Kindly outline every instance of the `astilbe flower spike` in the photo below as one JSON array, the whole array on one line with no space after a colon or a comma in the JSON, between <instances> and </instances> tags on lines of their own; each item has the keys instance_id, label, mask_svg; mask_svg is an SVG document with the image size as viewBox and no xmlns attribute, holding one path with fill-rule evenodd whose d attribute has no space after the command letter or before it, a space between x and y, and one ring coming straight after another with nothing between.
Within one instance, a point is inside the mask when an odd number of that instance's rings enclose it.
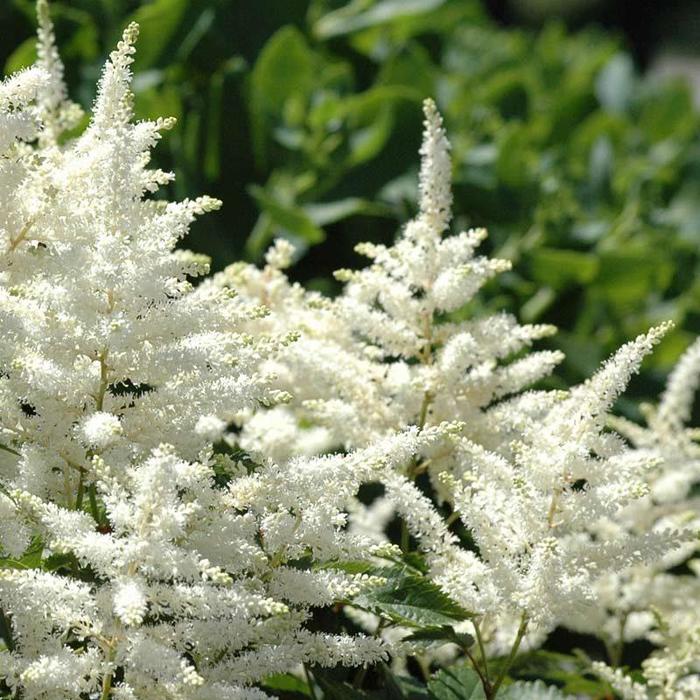
<instances>
[{"instance_id":1,"label":"astilbe flower spike","mask_svg":"<svg viewBox=\"0 0 700 700\"><path fill-rule=\"evenodd\" d=\"M0 569L0 606L4 644L0 649L0 682L26 700L96 697L129 700L266 698L254 685L267 675L289 670L308 660L323 665L367 663L386 656L382 640L312 632L307 625L311 608L330 604L369 584L366 577L312 567L326 561L369 556L368 541L344 531L344 505L359 476L422 448L426 440L409 431L373 445L362 455L300 460L290 467L236 460L227 427L246 410L285 399L263 367L292 340L288 334L250 336L242 326L260 310L215 284L189 282L208 270L207 259L175 248L196 216L220 206L210 197L173 203L148 197L173 176L148 167L151 149L173 120L133 122L131 72L138 27L130 24L105 65L89 125L78 138L66 138L77 110L68 101L46 1L39 0L39 66L6 80L0 87L0 319L4 342L0 346L0 540L5 562L21 559L25 563ZM308 481L336 476L327 498L319 503Z\"/></svg>"},{"instance_id":2,"label":"astilbe flower spike","mask_svg":"<svg viewBox=\"0 0 700 700\"><path fill-rule=\"evenodd\" d=\"M700 535L700 498L696 489L700 479L700 448L697 443L698 430L688 426L700 377L700 341L696 340L686 351L671 374L658 406L643 406L648 426L642 427L625 419L615 418L611 424L629 440L640 459L651 461L644 477L647 494L600 525L598 535L611 539L652 530L658 531L674 527L695 532L695 536L679 547L669 549L656 561L612 571L597 583L598 605L595 613L571 622L578 631L595 631L607 644L612 668L598 662L595 671L610 683L624 698L690 700L700 694L700 611L692 604L700 595ZM635 683L621 670L613 667L620 665L624 645L644 638L656 646L656 651L641 665L646 685Z\"/></svg>"},{"instance_id":3,"label":"astilbe flower spike","mask_svg":"<svg viewBox=\"0 0 700 700\"><path fill-rule=\"evenodd\" d=\"M628 698L692 697L697 688L697 623L684 624L667 592L697 589L696 576L668 578L668 568L682 562L695 567L697 447L687 423L700 362L696 345L679 364L657 411L649 410L649 429L609 417L613 404L668 326L661 325L622 347L590 380L567 391L530 390L562 360L560 352L527 350L554 328L521 324L510 314L473 315L479 290L510 263L476 254L486 232L478 229L451 235L451 150L435 103L426 100L418 212L391 246L364 244L357 249L372 261L368 268L337 272L345 289L333 300L290 283L284 274L295 253L288 241L276 241L262 270L239 264L195 286L191 280L208 272L207 259L175 248L197 216L220 206L208 196L176 203L150 198L174 176L148 167L151 150L173 120L134 122L130 84L138 27L130 24L104 67L89 125L79 137L68 138L80 112L69 100L46 1L39 0L38 65L0 84L0 427L0 543L6 566L0 570L0 682L26 700L90 697L122 700L263 698L262 679L309 662L321 666L368 664L411 648L380 632L376 616L352 608L352 598L383 577L350 573L358 560L378 564L380 552L397 552L386 531L393 516L400 517L402 550L420 552L429 579L472 616L465 626L478 638L480 659L472 659L488 698L496 697L518 648L536 645L557 624L583 627L595 619L612 645L611 625L618 624L623 640L642 635L666 648L645 661L646 686L601 663L593 669ZM311 630L312 609L340 601L374 636L331 634ZM366 483L380 484L383 494L369 505L357 498ZM488 656L505 654L505 661L489 672ZM634 443L631 450L611 425Z\"/></svg>"},{"instance_id":4,"label":"astilbe flower spike","mask_svg":"<svg viewBox=\"0 0 700 700\"><path fill-rule=\"evenodd\" d=\"M526 391L531 384L548 375L562 356L550 350L521 354L534 341L554 332L550 326L523 326L505 313L471 319L465 312L484 282L509 267L508 263L474 255L484 230L449 235L451 201L449 144L433 101L424 104L425 121L417 216L406 225L393 246L363 244L357 248L373 262L360 271L342 270L336 275L346 286L334 301L286 281L283 271L294 255L287 241L276 241L263 270L236 264L215 279L220 285L240 284L249 298L269 306L272 314L252 322L253 329L281 332L292 323L301 336L290 352L272 360L275 371L295 398L287 406L246 416L243 441L252 451L272 451L282 460L290 450L320 451L336 445L351 448L412 425L424 429L454 420L459 425L427 450L376 476L385 494L371 505L351 503L351 525L386 543L385 528L394 512L404 521L404 549L413 541L427 561L432 579L457 602L475 614L473 626L488 653L499 655L539 643L553 627L596 608L599 580L603 573L657 560L684 540L675 523L653 531L626 532L608 540L600 537L600 526L646 495L645 473L651 458L626 449L620 437L606 429L607 415L633 373L669 327L663 324L620 349L591 380L567 392ZM503 678L484 681L491 698Z\"/></svg>"}]
</instances>

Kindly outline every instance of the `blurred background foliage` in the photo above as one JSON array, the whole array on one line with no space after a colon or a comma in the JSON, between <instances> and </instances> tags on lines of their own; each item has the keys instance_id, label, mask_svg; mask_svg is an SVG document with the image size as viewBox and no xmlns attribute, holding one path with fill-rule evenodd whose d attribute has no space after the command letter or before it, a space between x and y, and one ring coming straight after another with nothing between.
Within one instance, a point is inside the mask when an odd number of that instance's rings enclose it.
<instances>
[{"instance_id":1,"label":"blurred background foliage","mask_svg":"<svg viewBox=\"0 0 700 700\"><path fill-rule=\"evenodd\" d=\"M390 241L415 208L421 100L434 95L443 114L453 144L456 226L486 226L490 232L488 252L513 259L516 267L492 286L486 304L516 311L523 321L552 322L562 330L551 343L568 353L562 377L580 381L614 348L664 318L678 323L631 393L653 395L659 378L700 329L700 130L690 81L661 75L694 64L684 53L700 32L700 10L696 2L629 3L624 0L352 0L246 0L53 0L53 12L73 97L89 107L103 60L128 20L141 23L134 88L138 116L176 115L180 126L167 134L155 157L159 166L176 170L177 180L168 194L179 198L205 192L224 199L223 210L200 221L187 245L212 256L215 270L242 256L257 261L272 238L283 234L301 247L293 277L333 292L332 269L362 264L352 249L361 240ZM0 7L3 35L0 56L7 73L33 61L34 0L4 0Z\"/></svg>"}]
</instances>

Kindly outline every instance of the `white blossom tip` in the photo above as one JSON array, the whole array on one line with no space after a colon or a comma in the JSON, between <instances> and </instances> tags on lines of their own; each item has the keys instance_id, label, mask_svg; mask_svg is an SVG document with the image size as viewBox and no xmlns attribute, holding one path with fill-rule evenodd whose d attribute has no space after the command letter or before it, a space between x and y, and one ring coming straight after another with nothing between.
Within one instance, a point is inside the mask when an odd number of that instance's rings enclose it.
<instances>
[{"instance_id":1,"label":"white blossom tip","mask_svg":"<svg viewBox=\"0 0 700 700\"><path fill-rule=\"evenodd\" d=\"M419 183L420 197L420 213L428 225L438 233L442 233L447 227L451 218L451 209L452 203L450 145L443 124L442 118L433 100L427 98L422 105L425 117L423 139L420 154L422 158Z\"/></svg>"},{"instance_id":2,"label":"white blossom tip","mask_svg":"<svg viewBox=\"0 0 700 700\"><path fill-rule=\"evenodd\" d=\"M85 444L92 448L103 449L114 443L118 437L122 435L123 429L120 421L118 417L108 412L98 411L87 416L81 423L80 430L81 437Z\"/></svg>"}]
</instances>

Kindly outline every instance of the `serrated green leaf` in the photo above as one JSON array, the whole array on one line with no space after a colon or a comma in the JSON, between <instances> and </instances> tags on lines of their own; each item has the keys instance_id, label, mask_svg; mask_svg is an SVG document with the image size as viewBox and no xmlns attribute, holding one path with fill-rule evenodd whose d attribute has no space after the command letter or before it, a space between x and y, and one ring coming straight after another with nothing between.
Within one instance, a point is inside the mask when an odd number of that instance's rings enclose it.
<instances>
[{"instance_id":1,"label":"serrated green leaf","mask_svg":"<svg viewBox=\"0 0 700 700\"><path fill-rule=\"evenodd\" d=\"M541 682L556 683L561 686L561 691L565 693L584 693L593 696L606 691L605 684L597 680L590 680L584 677L589 671L589 664L579 657L552 651L539 649L522 655L516 660L510 674L523 679L537 679ZM560 696L554 695L555 700Z\"/></svg>"},{"instance_id":2,"label":"serrated green leaf","mask_svg":"<svg viewBox=\"0 0 700 700\"><path fill-rule=\"evenodd\" d=\"M29 546L22 556L18 558L8 557L0 557L0 569L38 569L41 565L41 559L44 547L43 543L39 537L34 537Z\"/></svg>"},{"instance_id":3,"label":"serrated green leaf","mask_svg":"<svg viewBox=\"0 0 700 700\"><path fill-rule=\"evenodd\" d=\"M435 700L487 700L479 677L469 665L455 665L439 671L427 684L430 695Z\"/></svg>"},{"instance_id":4,"label":"serrated green leaf","mask_svg":"<svg viewBox=\"0 0 700 700\"><path fill-rule=\"evenodd\" d=\"M45 571L53 572L63 568L70 568L75 561L75 556L72 554L52 554L41 563L41 568Z\"/></svg>"},{"instance_id":5,"label":"serrated green leaf","mask_svg":"<svg viewBox=\"0 0 700 700\"><path fill-rule=\"evenodd\" d=\"M381 569L369 562L361 561L334 561L320 564L317 568L322 569L335 569L350 574L362 574L381 575Z\"/></svg>"},{"instance_id":6,"label":"serrated green leaf","mask_svg":"<svg viewBox=\"0 0 700 700\"><path fill-rule=\"evenodd\" d=\"M410 641L440 641L444 643L450 642L456 644L462 648L470 648L474 643L474 639L470 634L456 632L452 626L447 625L442 626L424 627L413 632L407 639Z\"/></svg>"},{"instance_id":7,"label":"serrated green leaf","mask_svg":"<svg viewBox=\"0 0 700 700\"><path fill-rule=\"evenodd\" d=\"M454 622L468 619L472 616L444 594L440 588L426 578L413 572L403 565L376 570L378 574L388 579L385 585L370 587L353 599L352 604L379 614L383 614L398 623L414 627L448 625Z\"/></svg>"}]
</instances>

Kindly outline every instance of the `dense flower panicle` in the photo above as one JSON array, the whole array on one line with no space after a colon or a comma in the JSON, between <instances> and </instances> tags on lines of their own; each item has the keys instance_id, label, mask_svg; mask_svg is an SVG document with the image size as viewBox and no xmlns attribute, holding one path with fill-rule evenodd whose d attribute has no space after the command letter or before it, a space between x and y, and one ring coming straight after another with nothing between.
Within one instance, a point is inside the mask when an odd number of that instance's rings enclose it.
<instances>
[{"instance_id":1,"label":"dense flower panicle","mask_svg":"<svg viewBox=\"0 0 700 700\"><path fill-rule=\"evenodd\" d=\"M46 73L37 66L18 73L4 80L0 85L0 153L4 185L3 194L10 202L14 193L12 187L17 188L18 180L12 177L16 172L21 170L18 166L22 164L26 166L28 154L22 144L35 138L39 129L39 124L33 104L38 94L48 80Z\"/></svg>"},{"instance_id":2,"label":"dense flower panicle","mask_svg":"<svg viewBox=\"0 0 700 700\"><path fill-rule=\"evenodd\" d=\"M420 210L391 247L364 243L357 247L372 263L360 271L340 270L336 276L346 284L343 293L333 301L289 283L282 271L292 257L288 242L277 241L263 270L237 265L215 279L220 285L238 284L249 298L270 307L271 315L253 321L253 329L280 333L293 326L301 335L289 352L273 360L274 370L294 399L273 413L255 412L244 418L243 440L260 454L272 449L280 460L294 451L360 446L411 425L425 429L448 420L460 423L439 442L373 477L386 488L377 508L353 502L349 507L351 528L384 542L393 507L426 557L433 579L465 608L477 614L482 635L496 654L508 652L520 621L530 629L524 644L536 644L552 626L595 608L600 576L605 572L658 559L681 542L677 524L601 539L603 525L646 495L646 472L654 458L626 449L620 437L606 430L607 413L645 356L667 330L663 325L625 346L589 381L567 392L523 391L551 372L562 356L548 350L522 354L533 342L554 332L550 326L522 325L506 313L471 319L461 311L490 278L509 267L508 262L476 256L476 250L486 233L480 229L447 236L451 205L449 145L433 102L426 101L420 184ZM477 546L466 550L451 524L458 518ZM429 478L430 495L415 480Z\"/></svg>"},{"instance_id":3,"label":"dense flower panicle","mask_svg":"<svg viewBox=\"0 0 700 700\"><path fill-rule=\"evenodd\" d=\"M448 228L452 214L451 161L449 155L450 146L443 127L442 118L432 100L427 100L424 106L425 118L425 133L420 151L421 159L421 168L419 185L421 214L430 228L438 233L442 233Z\"/></svg>"},{"instance_id":4,"label":"dense flower panicle","mask_svg":"<svg viewBox=\"0 0 700 700\"><path fill-rule=\"evenodd\" d=\"M53 24L50 18L48 0L37 0L36 4L38 21L37 36L37 65L45 71L48 77L39 92L37 101L42 127L39 137L40 143L45 146L54 145L62 134L76 126L83 114L82 109L69 99L64 79L64 67L56 43Z\"/></svg>"},{"instance_id":5,"label":"dense flower panicle","mask_svg":"<svg viewBox=\"0 0 700 700\"><path fill-rule=\"evenodd\" d=\"M343 455L318 462L297 461L293 469L239 460L228 426L255 405L273 406L287 395L273 386L267 367L294 337L285 333L250 336L246 329L261 309L214 283L189 281L208 272L207 258L174 248L197 216L220 206L210 197L173 203L147 197L174 176L148 167L150 151L173 120L133 122L130 82L137 26L130 25L104 68L89 127L73 140L64 138L78 111L68 101L46 1L39 0L39 65L0 84L0 322L3 332L0 361L0 543L3 555L21 558L30 545L46 566L0 569L0 609L11 624L11 640L0 649L0 680L27 700L70 698L96 693L117 698L262 698L264 694L248 685L304 662L361 664L385 657L386 645L378 639L324 635L305 628L312 607L329 604L373 582L357 576L301 566L310 554L313 562L368 556L367 539L345 532L344 505L358 479L320 504L302 473L340 482L355 462ZM389 462L415 448L417 437L408 433L368 452L367 461Z\"/></svg>"},{"instance_id":6,"label":"dense flower panicle","mask_svg":"<svg viewBox=\"0 0 700 700\"><path fill-rule=\"evenodd\" d=\"M486 234L482 228L451 235L451 168L449 143L435 104L426 100L417 214L391 246L364 243L357 248L371 263L361 270L338 270L344 289L334 300L290 282L285 273L296 253L289 241L276 240L262 269L239 263L211 279L191 281L208 273L208 259L176 248L196 217L220 206L208 196L175 203L149 197L174 176L148 167L152 149L173 120L134 122L130 84L138 26L128 26L103 71L89 125L80 136L67 138L80 113L68 97L46 0L39 0L38 65L0 83L0 437L0 569L1 683L26 700L97 697L119 700L258 700L267 696L254 684L304 663L366 665L411 648L400 624L387 631L353 597L387 581L373 570L388 553L400 556L388 533L399 516L402 550L419 549L429 579L470 615L461 625L479 639L480 654L509 654L539 644L558 623L600 634L611 649L642 636L661 648L644 662L645 685L602 663L594 669L626 698L663 700L697 697L700 618L683 601L700 597L698 548L700 453L696 431L686 427L700 378L700 342L686 352L657 407L646 411L648 428L610 417L613 404L669 325L661 325L622 347L590 380L567 391L530 390L561 361L561 353L529 348L555 330L547 325L521 325L512 314L471 314L479 290L511 264L476 253ZM340 602L371 636L314 632L312 609ZM564 697L539 685L514 684L523 697ZM382 495L368 502L357 495L366 483Z\"/></svg>"},{"instance_id":7,"label":"dense flower panicle","mask_svg":"<svg viewBox=\"0 0 700 700\"><path fill-rule=\"evenodd\" d=\"M255 330L283 332L293 328L301 336L273 369L294 399L291 407L297 424L315 426L312 441L306 428L298 430L296 440L259 429L269 421L259 413L244 423L244 441L260 450L284 442L292 451L301 445L330 446L357 447L410 425L437 425L444 421L463 420L470 437L493 445L497 422L489 411L498 401L513 395L549 374L562 357L558 352L538 351L521 358L517 355L538 339L550 335L554 329L545 325L521 325L509 314L496 314L485 318L444 320L445 314L464 307L490 278L511 266L508 262L476 256L476 249L486 234L481 228L452 236L444 235L451 217L451 171L448 142L434 103L425 102L425 128L420 186L421 209L392 247L362 243L357 250L371 259L372 265L359 271L340 270L336 276L347 283L343 294L333 301L289 283L282 271L291 258L288 243L277 241L263 270L236 264L215 279L222 287L231 284L243 289L248 297L272 309L268 317L252 322ZM440 460L434 460L431 474L440 472Z\"/></svg>"},{"instance_id":8,"label":"dense flower panicle","mask_svg":"<svg viewBox=\"0 0 700 700\"><path fill-rule=\"evenodd\" d=\"M700 341L695 341L681 358L670 376L658 407L644 406L647 428L616 417L611 423L634 447L632 454L651 463L644 475L646 495L601 524L600 534L610 539L673 527L697 533L678 547L668 549L657 561L612 572L597 583L598 613L577 621L576 628L582 631L594 630L613 648L640 639L646 639L660 648L644 663L643 670L649 687L634 688L634 683L619 672L614 673L601 666L596 667L624 697L657 698L695 698L700 690L700 612L688 602L700 597L700 563L697 534L700 530L700 498L697 493L697 485L700 481L700 448L697 443L698 431L688 426L700 377Z\"/></svg>"},{"instance_id":9,"label":"dense flower panicle","mask_svg":"<svg viewBox=\"0 0 700 700\"><path fill-rule=\"evenodd\" d=\"M603 431L605 412L653 343L664 333L661 327L622 348L589 382L572 390L568 396L554 405L541 419L524 428L520 442L513 445L510 459L465 442L462 446L469 468L452 484L457 512L472 532L482 558L494 568L489 579L501 582L495 611L513 604L530 618L546 624L565 619L577 609L591 606L595 601L594 583L606 568L619 569L623 562L635 563L644 559L655 560L677 541L670 526L670 532L641 532L618 538L590 538L596 524L616 515L624 506L646 495L644 476L650 461L624 449L618 438Z\"/></svg>"},{"instance_id":10,"label":"dense flower panicle","mask_svg":"<svg viewBox=\"0 0 700 700\"><path fill-rule=\"evenodd\" d=\"M695 619L696 626L681 634L673 634L667 629L659 635L657 641L661 646L642 662L642 670L645 683L640 683L622 670L598 661L592 664L592 670L596 675L610 684L623 700L695 700L700 694L700 630Z\"/></svg>"}]
</instances>

